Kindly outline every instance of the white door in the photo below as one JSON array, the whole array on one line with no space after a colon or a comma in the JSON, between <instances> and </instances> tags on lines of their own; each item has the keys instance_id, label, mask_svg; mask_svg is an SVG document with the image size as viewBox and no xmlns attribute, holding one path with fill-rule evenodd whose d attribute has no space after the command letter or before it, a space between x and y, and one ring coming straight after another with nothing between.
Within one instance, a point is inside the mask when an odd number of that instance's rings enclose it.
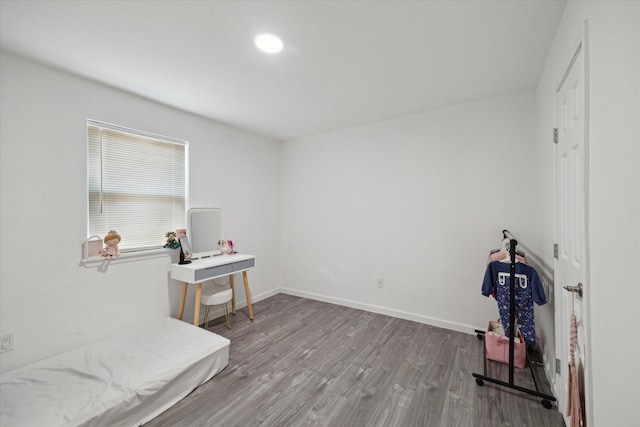
<instances>
[{"instance_id":1,"label":"white door","mask_svg":"<svg viewBox=\"0 0 640 427\"><path fill-rule=\"evenodd\" d=\"M556 155L556 200L558 256L555 271L555 290L556 357L559 361L559 372L556 377L555 386L559 410L566 414L568 394L569 331L572 302L578 325L578 347L575 358L580 378L583 413L589 413L585 408L585 390L589 393L588 327L589 284L587 280L587 234L585 218L588 170L586 166L586 150L587 110L585 76L585 58L584 45L582 40L575 51L569 66L556 92L556 120L558 141ZM577 286L582 283L583 289L582 297L565 290L564 286ZM566 417L565 422L570 425Z\"/></svg>"}]
</instances>

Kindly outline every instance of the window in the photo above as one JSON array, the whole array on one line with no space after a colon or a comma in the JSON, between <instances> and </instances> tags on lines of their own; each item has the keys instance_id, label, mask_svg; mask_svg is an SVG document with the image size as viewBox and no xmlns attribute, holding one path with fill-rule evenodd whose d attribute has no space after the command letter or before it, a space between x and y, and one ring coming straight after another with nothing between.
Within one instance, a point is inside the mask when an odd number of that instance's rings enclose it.
<instances>
[{"instance_id":1,"label":"window","mask_svg":"<svg viewBox=\"0 0 640 427\"><path fill-rule=\"evenodd\" d=\"M121 253L159 248L163 247L166 231L184 228L186 197L186 142L176 140L94 121L88 119L88 235L105 236L110 229L116 230L123 238L119 246Z\"/></svg>"}]
</instances>

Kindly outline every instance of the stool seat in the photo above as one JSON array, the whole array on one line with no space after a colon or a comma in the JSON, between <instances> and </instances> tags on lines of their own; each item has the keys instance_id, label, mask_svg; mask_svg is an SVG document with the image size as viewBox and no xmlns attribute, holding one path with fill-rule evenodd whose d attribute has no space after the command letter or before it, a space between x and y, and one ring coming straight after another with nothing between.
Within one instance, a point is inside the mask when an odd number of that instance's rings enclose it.
<instances>
[{"instance_id":1,"label":"stool seat","mask_svg":"<svg viewBox=\"0 0 640 427\"><path fill-rule=\"evenodd\" d=\"M208 327L208 320L210 307L216 305L223 305L224 309L225 317L228 329L231 329L230 319L228 313L227 303L233 300L233 290L229 287L224 287L217 286L207 289L203 289L201 295L201 304L206 306L205 311L205 327Z\"/></svg>"},{"instance_id":2,"label":"stool seat","mask_svg":"<svg viewBox=\"0 0 640 427\"><path fill-rule=\"evenodd\" d=\"M215 289L202 290L201 299L201 304L206 305L220 305L231 301L232 297L232 290L229 288L218 288L220 289L213 288Z\"/></svg>"}]
</instances>

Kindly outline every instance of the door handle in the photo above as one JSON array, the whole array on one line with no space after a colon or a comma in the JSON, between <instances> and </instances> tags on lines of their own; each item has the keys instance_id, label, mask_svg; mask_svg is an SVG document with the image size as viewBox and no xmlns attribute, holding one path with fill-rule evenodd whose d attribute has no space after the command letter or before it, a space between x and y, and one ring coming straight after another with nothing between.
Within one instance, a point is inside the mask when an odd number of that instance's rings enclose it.
<instances>
[{"instance_id":1,"label":"door handle","mask_svg":"<svg viewBox=\"0 0 640 427\"><path fill-rule=\"evenodd\" d=\"M583 294L583 287L582 283L578 283L578 285L576 286L564 286L564 289L570 292L574 292L578 294L578 296L582 298Z\"/></svg>"}]
</instances>

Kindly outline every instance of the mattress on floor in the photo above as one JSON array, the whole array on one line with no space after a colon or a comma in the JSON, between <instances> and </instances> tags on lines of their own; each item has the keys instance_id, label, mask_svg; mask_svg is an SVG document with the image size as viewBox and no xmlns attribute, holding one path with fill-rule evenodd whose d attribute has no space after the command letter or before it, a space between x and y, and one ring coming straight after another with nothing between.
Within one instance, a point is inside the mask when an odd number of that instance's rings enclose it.
<instances>
[{"instance_id":1,"label":"mattress on floor","mask_svg":"<svg viewBox=\"0 0 640 427\"><path fill-rule=\"evenodd\" d=\"M176 319L167 318L132 330L0 375L0 426L137 426L152 419L182 399L194 389L211 378L228 364L230 343L228 339Z\"/></svg>"}]
</instances>

